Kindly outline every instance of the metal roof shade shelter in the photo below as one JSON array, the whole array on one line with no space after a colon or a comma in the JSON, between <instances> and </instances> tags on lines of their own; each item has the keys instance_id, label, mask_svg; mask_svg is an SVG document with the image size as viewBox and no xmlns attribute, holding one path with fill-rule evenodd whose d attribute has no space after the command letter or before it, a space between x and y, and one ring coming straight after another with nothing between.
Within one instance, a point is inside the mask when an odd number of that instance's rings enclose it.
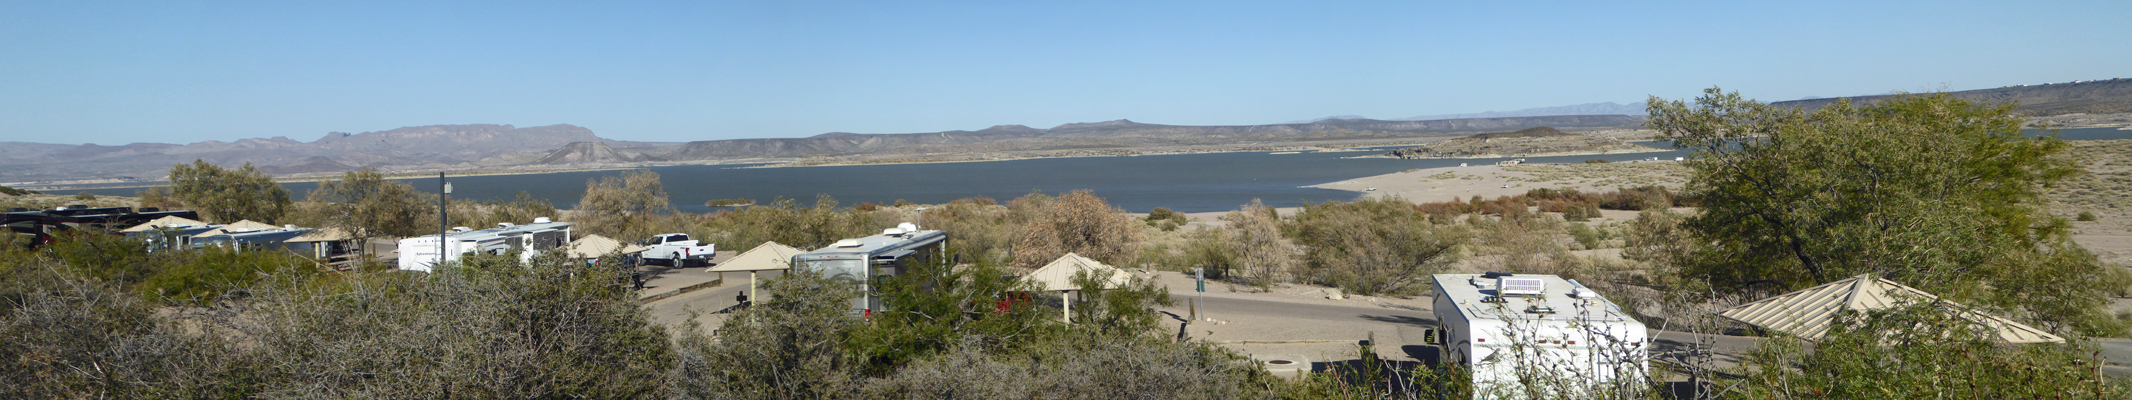
<instances>
[{"instance_id":1,"label":"metal roof shade shelter","mask_svg":"<svg viewBox=\"0 0 2132 400\"><path fill-rule=\"evenodd\" d=\"M126 233L142 232L170 227L189 227L210 225L204 222L176 216L164 216L120 231Z\"/></svg>"},{"instance_id":2,"label":"metal roof shade shelter","mask_svg":"<svg viewBox=\"0 0 2132 400\"><path fill-rule=\"evenodd\" d=\"M266 224L249 220L240 220L240 221L226 225L195 235L194 238L202 238L219 235L226 234L233 231L245 229L260 230L273 230L282 229L285 227Z\"/></svg>"},{"instance_id":3,"label":"metal roof shade shelter","mask_svg":"<svg viewBox=\"0 0 2132 400\"><path fill-rule=\"evenodd\" d=\"M1029 283L1039 291L1060 291L1063 295L1070 292L1083 290L1073 280L1075 273L1086 271L1104 277L1102 289L1113 289L1129 284L1132 276L1124 271L1074 253L1069 253L1019 279ZM1071 323L1071 297L1062 301L1065 322Z\"/></svg>"},{"instance_id":4,"label":"metal roof shade shelter","mask_svg":"<svg viewBox=\"0 0 2132 400\"><path fill-rule=\"evenodd\" d=\"M1898 307L1903 301L1938 301L1937 296L1870 274L1869 273L1749 303L1723 311L1720 316L1775 331L1785 332L1809 341L1819 341L1829 332L1835 314L1845 310L1864 311ZM1948 301L1941 301L1959 312L1962 318L1989 328L1999 340L2010 343L2062 343L2065 339L2042 330L1999 317L1969 310L1961 310L1959 305Z\"/></svg>"},{"instance_id":5,"label":"metal roof shade shelter","mask_svg":"<svg viewBox=\"0 0 2132 400\"><path fill-rule=\"evenodd\" d=\"M594 259L611 254L630 254L645 251L644 247L632 244L626 245L613 239L595 234L591 234L580 238L568 244L566 254L574 258L587 259Z\"/></svg>"},{"instance_id":6,"label":"metal roof shade shelter","mask_svg":"<svg viewBox=\"0 0 2132 400\"><path fill-rule=\"evenodd\" d=\"M794 257L807 252L771 241L766 242L738 255L731 259L707 269L708 272L717 272L721 275L725 272L750 272L749 299L757 299L757 273L761 271L774 270L791 270L791 261Z\"/></svg>"}]
</instances>

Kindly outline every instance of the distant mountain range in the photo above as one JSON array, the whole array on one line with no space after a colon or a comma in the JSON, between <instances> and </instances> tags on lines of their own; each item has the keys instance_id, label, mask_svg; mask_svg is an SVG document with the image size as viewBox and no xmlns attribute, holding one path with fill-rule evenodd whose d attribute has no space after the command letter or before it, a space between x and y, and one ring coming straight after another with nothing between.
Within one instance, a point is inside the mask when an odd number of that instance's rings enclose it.
<instances>
[{"instance_id":1,"label":"distant mountain range","mask_svg":"<svg viewBox=\"0 0 2132 400\"><path fill-rule=\"evenodd\" d=\"M1046 129L1004 124L980 130L892 134L829 133L803 138L739 139L665 143L619 141L601 138L582 126L560 125L520 128L510 125L435 125L354 134L334 132L308 143L280 137L178 144L138 143L116 146L0 142L0 185L16 186L67 183L136 183L161 181L171 166L197 159L232 167L248 163L277 176L326 176L367 166L400 173L431 171L490 172L685 164L792 161L831 158L860 162L892 162L943 158L987 159L1084 154L1129 154L1148 149L1190 150L1261 148L1314 143L1384 142L1509 131L1545 126L1583 130L1633 128L1643 122L1643 105L1593 102L1579 105L1469 114L1426 115L1387 121L1344 116L1284 124L1223 126L1189 126L1148 124L1125 120L1066 124ZM2132 80L2115 79L1951 92L1956 97L1989 102L2019 101L2019 111L2030 116L2132 112ZM1824 106L1836 99L1815 99L1773 103L1810 108ZM1875 101L1886 96L1857 96L1854 101Z\"/></svg>"},{"instance_id":2,"label":"distant mountain range","mask_svg":"<svg viewBox=\"0 0 2132 400\"><path fill-rule=\"evenodd\" d=\"M1531 108L1512 111L1492 111L1477 113L1424 115L1392 119L1390 121L1416 121L1485 118L1501 118L1539 116L1580 115L1628 115L1637 116L1646 115L1645 105L1638 103L1624 104L1608 102L1551 107ZM1333 119L1366 119L1358 115L1341 115L1301 121L1293 121L1289 123L1307 123Z\"/></svg>"},{"instance_id":3,"label":"distant mountain range","mask_svg":"<svg viewBox=\"0 0 2132 400\"><path fill-rule=\"evenodd\" d=\"M692 161L743 158L781 158L802 157L1092 149L1120 149L1154 147L1255 144L1272 145L1312 141L1411 138L1513 130L1539 126L1590 128L1624 127L1639 124L1642 118L1626 116L1552 116L1546 117L1493 118L1429 121L1386 121L1362 119L1335 119L1299 124L1224 126L1189 126L1146 124L1126 120L1066 124L1048 129L1038 129L1020 125L1001 125L981 130L901 134L830 133L807 138L773 139L744 139L688 142L656 158L666 161Z\"/></svg>"},{"instance_id":4,"label":"distant mountain range","mask_svg":"<svg viewBox=\"0 0 2132 400\"><path fill-rule=\"evenodd\" d=\"M44 144L0 141L0 177L12 182L75 180L100 180L116 182L160 181L172 165L198 160L233 167L249 163L272 175L339 172L365 167L393 168L466 169L519 164L526 162L508 156L516 153L532 159L574 142L597 142L619 147L641 147L657 143L616 142L600 138L587 128L569 125L518 128L511 125L428 125L354 134L331 132L312 142L301 142L284 137L243 139L230 142L210 141L187 144L138 143L119 146Z\"/></svg>"}]
</instances>

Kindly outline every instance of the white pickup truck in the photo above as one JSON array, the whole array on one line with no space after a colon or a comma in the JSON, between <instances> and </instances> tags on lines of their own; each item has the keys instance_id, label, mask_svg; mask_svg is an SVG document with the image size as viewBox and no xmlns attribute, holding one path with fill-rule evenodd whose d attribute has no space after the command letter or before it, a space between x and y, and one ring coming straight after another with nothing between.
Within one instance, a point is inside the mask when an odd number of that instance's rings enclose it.
<instances>
[{"instance_id":1,"label":"white pickup truck","mask_svg":"<svg viewBox=\"0 0 2132 400\"><path fill-rule=\"evenodd\" d=\"M704 244L700 245L686 234L676 233L655 235L644 243L646 250L642 252L644 261L648 263L659 263L678 268L687 266L690 262L705 263L715 255L714 244Z\"/></svg>"}]
</instances>

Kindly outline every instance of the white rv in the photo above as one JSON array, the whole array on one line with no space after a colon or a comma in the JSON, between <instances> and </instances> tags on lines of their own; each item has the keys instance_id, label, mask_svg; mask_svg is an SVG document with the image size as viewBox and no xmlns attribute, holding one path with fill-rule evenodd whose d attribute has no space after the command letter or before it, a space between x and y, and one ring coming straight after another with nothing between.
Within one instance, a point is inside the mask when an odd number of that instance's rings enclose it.
<instances>
[{"instance_id":1,"label":"white rv","mask_svg":"<svg viewBox=\"0 0 2132 400\"><path fill-rule=\"evenodd\" d=\"M564 247L571 242L571 228L575 223L563 222L552 222L547 218L537 218L533 223L524 225L501 223L496 228L473 230L463 227L454 229L443 236L442 258L439 253L439 235L430 235L399 240L399 269L429 272L439 263L456 260L466 253L478 252L499 255L518 251L522 262L527 261L545 251Z\"/></svg>"},{"instance_id":2,"label":"white rv","mask_svg":"<svg viewBox=\"0 0 2132 400\"><path fill-rule=\"evenodd\" d=\"M1530 390L1565 397L1583 397L1602 391L1637 391L1648 377L1647 350L1650 346L1647 327L1625 314L1619 307L1579 283L1551 275L1487 274L1434 274L1434 315L1442 328L1431 333L1431 343L1441 345L1441 362L1457 364L1471 371L1476 398L1521 398ZM1521 382L1531 382L1536 386L1527 388Z\"/></svg>"},{"instance_id":3,"label":"white rv","mask_svg":"<svg viewBox=\"0 0 2132 400\"><path fill-rule=\"evenodd\" d=\"M795 271L820 274L834 281L845 282L859 287L859 296L853 299L853 313L869 316L874 312L887 309L875 289L879 278L899 275L916 263L935 261L941 256L948 237L947 232L936 230L920 230L915 224L903 223L899 227L886 229L882 234L852 239L841 240L829 246L794 256L791 261Z\"/></svg>"}]
</instances>

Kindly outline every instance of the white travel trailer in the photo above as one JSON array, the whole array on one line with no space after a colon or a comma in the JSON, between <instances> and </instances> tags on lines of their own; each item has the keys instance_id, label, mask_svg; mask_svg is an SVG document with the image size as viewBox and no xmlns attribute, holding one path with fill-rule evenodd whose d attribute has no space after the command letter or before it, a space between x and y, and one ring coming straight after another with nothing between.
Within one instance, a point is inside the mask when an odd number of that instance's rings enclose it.
<instances>
[{"instance_id":1,"label":"white travel trailer","mask_svg":"<svg viewBox=\"0 0 2132 400\"><path fill-rule=\"evenodd\" d=\"M897 228L886 229L882 234L852 239L841 240L829 246L793 256L792 263L798 272L820 274L834 281L844 282L857 286L860 293L853 301L853 313L868 316L887 307L875 291L878 278L900 275L912 264L933 261L942 255L948 236L946 232L937 230L920 230L912 223L903 223Z\"/></svg>"},{"instance_id":2,"label":"white travel trailer","mask_svg":"<svg viewBox=\"0 0 2132 400\"><path fill-rule=\"evenodd\" d=\"M546 218L537 218L533 223L524 225L502 223L496 228L473 230L461 227L444 235L443 254L440 258L439 235L430 235L403 239L398 243L399 259L399 269L404 270L429 272L439 263L457 260L464 254L476 252L500 255L515 251L519 253L521 261L527 261L545 251L566 247L571 241L571 228L575 223L563 222L553 222Z\"/></svg>"},{"instance_id":3,"label":"white travel trailer","mask_svg":"<svg viewBox=\"0 0 2132 400\"><path fill-rule=\"evenodd\" d=\"M1522 398L1529 390L1561 397L1583 397L1603 391L1635 391L1644 385L1648 373L1647 350L1650 345L1646 326L1625 314L1619 307L1579 283L1551 275L1517 275L1491 272L1487 274L1434 274L1434 314L1442 328L1431 333L1431 343L1441 346L1440 362L1457 364L1471 371L1477 398ZM1527 388L1521 382L1532 382L1535 386Z\"/></svg>"}]
</instances>

